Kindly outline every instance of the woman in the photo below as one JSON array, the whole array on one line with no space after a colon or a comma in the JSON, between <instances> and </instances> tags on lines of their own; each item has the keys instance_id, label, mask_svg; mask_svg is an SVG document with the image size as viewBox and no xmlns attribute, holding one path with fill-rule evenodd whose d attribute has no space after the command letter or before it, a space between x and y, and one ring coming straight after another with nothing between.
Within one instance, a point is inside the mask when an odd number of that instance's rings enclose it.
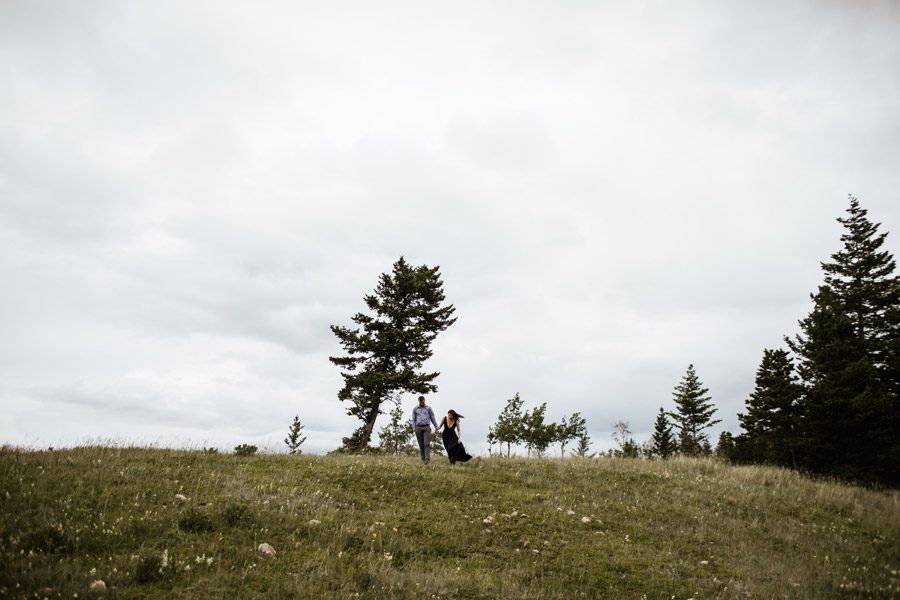
<instances>
[{"instance_id":1,"label":"woman","mask_svg":"<svg viewBox=\"0 0 900 600\"><path fill-rule=\"evenodd\" d=\"M439 433L443 427L442 438L443 443L452 466L458 462L465 462L473 458L466 453L465 449L460 440L461 429L460 428L460 421L463 417L452 409L448 411L447 416L443 417L435 433Z\"/></svg>"}]
</instances>

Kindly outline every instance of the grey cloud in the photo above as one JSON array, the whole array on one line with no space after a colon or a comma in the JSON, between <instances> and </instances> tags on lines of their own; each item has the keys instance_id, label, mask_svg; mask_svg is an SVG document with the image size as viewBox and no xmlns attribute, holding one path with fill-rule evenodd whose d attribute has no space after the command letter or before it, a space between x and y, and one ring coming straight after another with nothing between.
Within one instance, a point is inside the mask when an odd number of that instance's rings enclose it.
<instances>
[{"instance_id":1,"label":"grey cloud","mask_svg":"<svg viewBox=\"0 0 900 600\"><path fill-rule=\"evenodd\" d=\"M888 245L897 253L898 120L900 24L891 9L813 2L765 3L747 7L688 2L672 12L646 3L623 5L462 5L449 12L412 4L248 8L233 3L128 5L94 2L72 7L8 1L0 10L0 275L3 279L0 406L19 426L1 431L10 440L37 433L36 403L63 412L52 432L101 417L135 436L146 421L149 437L273 440L298 411L323 451L355 426L335 397L341 378L327 357L340 351L327 326L347 323L396 257L442 267L447 298L457 306L459 322L439 339L429 367L442 372L434 404L466 413L470 443L479 443L506 399L518 390L530 405L547 400L552 419L579 409L606 446L610 422L627 419L635 432L646 430L691 361L712 393L726 427L733 429L762 351L795 329L821 276L817 264L837 248L846 192L855 192L892 234Z\"/></svg>"}]
</instances>

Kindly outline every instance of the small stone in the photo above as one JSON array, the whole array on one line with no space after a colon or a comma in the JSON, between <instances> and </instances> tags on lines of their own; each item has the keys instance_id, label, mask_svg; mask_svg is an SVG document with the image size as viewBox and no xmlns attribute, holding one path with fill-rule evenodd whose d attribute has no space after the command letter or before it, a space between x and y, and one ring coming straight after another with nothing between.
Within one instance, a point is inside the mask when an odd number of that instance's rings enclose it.
<instances>
[{"instance_id":1,"label":"small stone","mask_svg":"<svg viewBox=\"0 0 900 600\"><path fill-rule=\"evenodd\" d=\"M103 593L107 591L107 586L103 580L95 580L89 584L90 590L99 593Z\"/></svg>"},{"instance_id":2,"label":"small stone","mask_svg":"<svg viewBox=\"0 0 900 600\"><path fill-rule=\"evenodd\" d=\"M316 526L320 524L321 522L320 520L316 519L311 519L308 523L308 525L312 526Z\"/></svg>"},{"instance_id":3,"label":"small stone","mask_svg":"<svg viewBox=\"0 0 900 600\"><path fill-rule=\"evenodd\" d=\"M180 502L184 503L189 501L189 498L180 493L175 495L175 499Z\"/></svg>"},{"instance_id":4,"label":"small stone","mask_svg":"<svg viewBox=\"0 0 900 600\"><path fill-rule=\"evenodd\" d=\"M589 523L591 522L591 518L587 516L583 516L581 519L581 522L584 523Z\"/></svg>"},{"instance_id":5,"label":"small stone","mask_svg":"<svg viewBox=\"0 0 900 600\"><path fill-rule=\"evenodd\" d=\"M258 551L263 554L269 556L275 557L276 553L275 549L268 543L261 543L258 547Z\"/></svg>"}]
</instances>

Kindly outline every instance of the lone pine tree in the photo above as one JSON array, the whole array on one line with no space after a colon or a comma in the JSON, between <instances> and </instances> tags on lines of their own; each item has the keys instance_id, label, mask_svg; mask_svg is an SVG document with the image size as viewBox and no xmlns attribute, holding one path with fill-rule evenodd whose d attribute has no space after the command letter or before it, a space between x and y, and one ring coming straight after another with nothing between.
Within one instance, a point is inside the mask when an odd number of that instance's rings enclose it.
<instances>
[{"instance_id":1,"label":"lone pine tree","mask_svg":"<svg viewBox=\"0 0 900 600\"><path fill-rule=\"evenodd\" d=\"M422 368L425 361L432 356L431 345L437 335L455 322L453 305L446 305L439 267L410 266L402 256L393 266L391 273L382 274L373 293L364 297L369 314L359 312L351 318L357 329L332 324L331 328L347 355L328 358L334 364L341 368L344 385L338 393L339 400L350 403L347 413L363 422L351 436L343 439L345 449L358 452L368 448L375 423L383 404L399 392L426 394L437 390L434 380L439 376L438 372L424 372Z\"/></svg>"},{"instance_id":2,"label":"lone pine tree","mask_svg":"<svg viewBox=\"0 0 900 600\"><path fill-rule=\"evenodd\" d=\"M289 454L301 454L300 446L306 441L307 437L301 434L304 427L301 422L299 415L295 415L294 419L289 429L288 435L284 441L289 450Z\"/></svg>"},{"instance_id":3,"label":"lone pine tree","mask_svg":"<svg viewBox=\"0 0 900 600\"><path fill-rule=\"evenodd\" d=\"M590 449L591 441L586 426L578 435L576 439L578 443L574 451L574 455L580 457L587 457Z\"/></svg>"},{"instance_id":4,"label":"lone pine tree","mask_svg":"<svg viewBox=\"0 0 900 600\"><path fill-rule=\"evenodd\" d=\"M709 439L704 430L721 421L712 419L712 415L716 412L716 408L712 405L710 397L706 396L709 390L703 387L691 363L681 381L676 387L673 393L677 411L668 413L673 420L674 427L679 431L679 451L684 454L691 455L703 455L709 446Z\"/></svg>"}]
</instances>

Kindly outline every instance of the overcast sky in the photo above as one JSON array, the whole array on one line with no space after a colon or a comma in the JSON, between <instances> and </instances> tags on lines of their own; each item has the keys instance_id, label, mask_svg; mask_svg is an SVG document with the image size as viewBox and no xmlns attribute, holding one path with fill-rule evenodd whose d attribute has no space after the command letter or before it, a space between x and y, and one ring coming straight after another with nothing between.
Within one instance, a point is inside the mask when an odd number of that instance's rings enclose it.
<instances>
[{"instance_id":1,"label":"overcast sky","mask_svg":"<svg viewBox=\"0 0 900 600\"><path fill-rule=\"evenodd\" d=\"M399 255L416 265L441 266L447 299L456 306L458 322L439 337L427 368L443 372L430 402L439 415L451 407L465 415L463 440L480 453L488 427L511 396L520 393L528 408L546 401L550 419L581 410L598 450L610 447L611 423L626 419L639 440L648 438L658 407L673 408L671 392L692 362L719 409L720 427L734 431L764 348L779 347L809 310L809 295L822 280L819 263L840 247L838 222L852 192L889 234L888 249L900 255L900 14L896 2L283 2L56 2L6 0L0 11L0 442L45 447L97 441L231 448L241 442L278 450L295 413L306 424L307 451L330 451L358 425L336 398L342 379L327 357L341 352L329 324L346 324Z\"/></svg>"}]
</instances>

